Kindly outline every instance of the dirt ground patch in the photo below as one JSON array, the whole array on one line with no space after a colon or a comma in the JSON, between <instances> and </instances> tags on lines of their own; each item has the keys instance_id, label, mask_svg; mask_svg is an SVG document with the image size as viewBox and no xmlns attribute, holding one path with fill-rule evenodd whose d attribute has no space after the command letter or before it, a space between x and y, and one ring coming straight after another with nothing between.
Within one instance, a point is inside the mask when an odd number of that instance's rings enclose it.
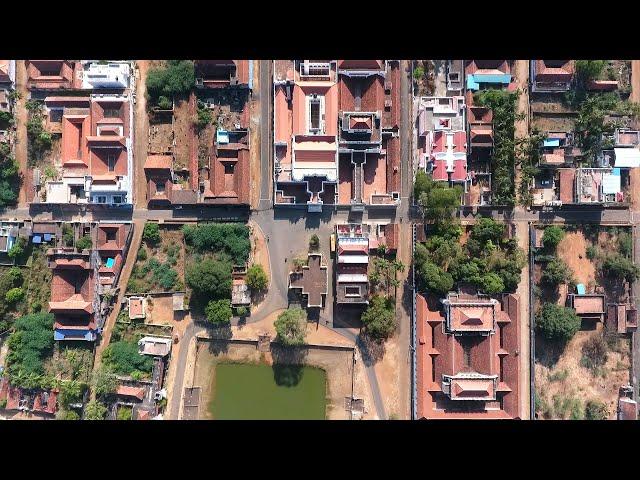
<instances>
[{"instance_id":1,"label":"dirt ground patch","mask_svg":"<svg viewBox=\"0 0 640 480\"><path fill-rule=\"evenodd\" d=\"M189 169L191 145L194 140L193 135L193 119L190 110L189 101L186 99L175 99L173 132L175 141L175 147L174 170Z\"/></svg>"},{"instance_id":2,"label":"dirt ground patch","mask_svg":"<svg viewBox=\"0 0 640 480\"><path fill-rule=\"evenodd\" d=\"M553 363L554 350L547 346L540 349L537 354L541 351L547 353L535 364L536 410L539 418L562 418L562 402L572 402L575 406L575 415L579 417L579 413L584 410L585 403L590 400L597 400L607 405L610 419L616 418L616 405L619 387L629 383L630 355L629 339L616 339L614 348L609 347L606 362L597 374L581 365L582 347L587 340L595 336L602 335L602 324L599 324L597 329L588 331L579 331ZM542 346L543 341L536 339L536 345ZM570 417L571 413L565 410L564 414Z\"/></svg>"},{"instance_id":3,"label":"dirt ground patch","mask_svg":"<svg viewBox=\"0 0 640 480\"><path fill-rule=\"evenodd\" d=\"M145 323L162 324L174 322L173 298L170 294L165 296L158 296L148 297L146 303L146 314Z\"/></svg>"},{"instance_id":4,"label":"dirt ground patch","mask_svg":"<svg viewBox=\"0 0 640 480\"><path fill-rule=\"evenodd\" d=\"M587 258L586 251L589 244L582 232L567 232L562 240L558 245L557 250L557 254L572 270L576 283L581 283L586 286L595 285L595 267L592 261Z\"/></svg>"}]
</instances>

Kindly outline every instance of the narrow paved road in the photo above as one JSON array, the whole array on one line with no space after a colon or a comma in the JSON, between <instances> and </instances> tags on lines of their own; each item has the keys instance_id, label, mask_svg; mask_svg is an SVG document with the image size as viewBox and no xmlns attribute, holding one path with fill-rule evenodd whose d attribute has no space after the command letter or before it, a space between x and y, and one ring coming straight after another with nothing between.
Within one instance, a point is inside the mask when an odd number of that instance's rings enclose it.
<instances>
[{"instance_id":1,"label":"narrow paved road","mask_svg":"<svg viewBox=\"0 0 640 480\"><path fill-rule=\"evenodd\" d=\"M261 143L260 147L261 157L261 183L259 209L267 209L272 208L272 192L273 188L272 184L273 174L271 149L272 137L271 129L272 125L271 100L273 84L272 77L272 61L268 60L260 60L260 88L259 95L261 106L261 128L260 133Z\"/></svg>"},{"instance_id":2,"label":"narrow paved road","mask_svg":"<svg viewBox=\"0 0 640 480\"><path fill-rule=\"evenodd\" d=\"M16 122L16 134L15 157L19 165L21 176L24 179L20 189L18 200L18 207L25 208L29 201L29 196L28 187L30 183L25 181L28 175L28 148L27 131L26 127L28 120L28 114L25 105L28 99L28 91L26 87L27 75L24 61L16 60L16 90L20 97L16 102L14 110Z\"/></svg>"},{"instance_id":3,"label":"narrow paved road","mask_svg":"<svg viewBox=\"0 0 640 480\"><path fill-rule=\"evenodd\" d=\"M146 108L146 80L149 64L149 60L140 60L136 62L138 75L136 82L135 96L136 100L135 108L134 162L135 166L133 178L134 186L134 194L135 206L138 208L146 208L146 193L147 189L146 178L144 171L144 164L147 156L149 123Z\"/></svg>"}]
</instances>

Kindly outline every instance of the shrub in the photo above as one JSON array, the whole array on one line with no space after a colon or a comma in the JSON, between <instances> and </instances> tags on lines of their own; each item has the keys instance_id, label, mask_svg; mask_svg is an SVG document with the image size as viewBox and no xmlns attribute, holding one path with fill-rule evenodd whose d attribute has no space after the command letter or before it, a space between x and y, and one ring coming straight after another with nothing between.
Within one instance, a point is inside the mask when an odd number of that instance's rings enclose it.
<instances>
[{"instance_id":1,"label":"shrub","mask_svg":"<svg viewBox=\"0 0 640 480\"><path fill-rule=\"evenodd\" d=\"M124 407L122 406L118 408L117 415L117 420L121 421L125 421L133 419L132 418L132 408L130 407Z\"/></svg>"},{"instance_id":2,"label":"shrub","mask_svg":"<svg viewBox=\"0 0 640 480\"><path fill-rule=\"evenodd\" d=\"M558 226L552 225L545 228L542 240L544 248L550 251L555 251L558 245L563 238L565 233L563 229Z\"/></svg>"},{"instance_id":3,"label":"shrub","mask_svg":"<svg viewBox=\"0 0 640 480\"><path fill-rule=\"evenodd\" d=\"M629 282L632 282L636 280L640 274L639 268L629 259L623 256L619 252L608 256L603 263L602 268L606 275L614 278L623 279Z\"/></svg>"},{"instance_id":4,"label":"shrub","mask_svg":"<svg viewBox=\"0 0 640 480\"><path fill-rule=\"evenodd\" d=\"M154 245L158 244L161 240L160 231L159 225L157 223L149 222L145 224L143 234L143 239L146 243L150 245Z\"/></svg>"},{"instance_id":5,"label":"shrub","mask_svg":"<svg viewBox=\"0 0 640 480\"><path fill-rule=\"evenodd\" d=\"M182 229L186 243L194 248L195 251L203 253L212 251L219 252L223 252L229 255L234 264L243 264L247 260L251 247L249 236L249 228L245 225L238 223L212 223L195 226L191 225L185 225Z\"/></svg>"},{"instance_id":6,"label":"shrub","mask_svg":"<svg viewBox=\"0 0 640 480\"><path fill-rule=\"evenodd\" d=\"M300 308L290 308L279 315L274 324L277 334L277 340L286 346L293 346L302 345L306 336L307 320L307 315L305 311Z\"/></svg>"},{"instance_id":7,"label":"shrub","mask_svg":"<svg viewBox=\"0 0 640 480\"><path fill-rule=\"evenodd\" d=\"M173 107L172 103L171 99L170 99L165 96L159 96L157 103L159 109L164 110L169 110Z\"/></svg>"},{"instance_id":8,"label":"shrub","mask_svg":"<svg viewBox=\"0 0 640 480\"><path fill-rule=\"evenodd\" d=\"M240 317L248 316L249 310L247 307L243 306L238 306L240 307L236 307L236 315Z\"/></svg>"},{"instance_id":9,"label":"shrub","mask_svg":"<svg viewBox=\"0 0 640 480\"><path fill-rule=\"evenodd\" d=\"M194 290L197 295L208 296L214 299L228 298L231 294L232 275L231 274L232 268L229 263L215 260L210 258L207 258L202 261L197 263L192 263L188 265L185 276L187 284Z\"/></svg>"},{"instance_id":10,"label":"shrub","mask_svg":"<svg viewBox=\"0 0 640 480\"><path fill-rule=\"evenodd\" d=\"M92 246L92 242L90 237L88 236L83 236L77 241L76 246L79 251L85 250L86 249L90 249Z\"/></svg>"},{"instance_id":11,"label":"shrub","mask_svg":"<svg viewBox=\"0 0 640 480\"><path fill-rule=\"evenodd\" d=\"M146 260L147 258L147 254L146 250L142 247L141 246L137 253L137 260L142 261Z\"/></svg>"},{"instance_id":12,"label":"shrub","mask_svg":"<svg viewBox=\"0 0 640 480\"><path fill-rule=\"evenodd\" d=\"M86 405L84 412L84 418L87 420L104 420L108 411L106 406L99 402L95 401L91 401Z\"/></svg>"},{"instance_id":13,"label":"shrub","mask_svg":"<svg viewBox=\"0 0 640 480\"><path fill-rule=\"evenodd\" d=\"M63 420L71 421L80 420L80 416L78 413L73 410L66 410L61 414L60 419Z\"/></svg>"},{"instance_id":14,"label":"shrub","mask_svg":"<svg viewBox=\"0 0 640 480\"><path fill-rule=\"evenodd\" d=\"M319 237L315 234L313 234L309 242L309 248L310 250L315 251L319 249L320 243Z\"/></svg>"},{"instance_id":15,"label":"shrub","mask_svg":"<svg viewBox=\"0 0 640 480\"><path fill-rule=\"evenodd\" d=\"M260 291L265 290L268 284L268 280L266 274L264 270L260 264L253 264L247 271L246 282L249 288L255 291Z\"/></svg>"},{"instance_id":16,"label":"shrub","mask_svg":"<svg viewBox=\"0 0 640 480\"><path fill-rule=\"evenodd\" d=\"M213 118L211 111L208 107L201 105L201 102L198 102L197 115L195 123L197 128L199 131L203 129L210 124Z\"/></svg>"},{"instance_id":17,"label":"shrub","mask_svg":"<svg viewBox=\"0 0 640 480\"><path fill-rule=\"evenodd\" d=\"M543 271L541 281L552 286L557 286L560 284L572 282L573 273L567 264L559 258L556 258L549 262Z\"/></svg>"},{"instance_id":18,"label":"shrub","mask_svg":"<svg viewBox=\"0 0 640 480\"><path fill-rule=\"evenodd\" d=\"M597 335L588 339L582 346L582 354L581 365L593 371L603 366L606 362L608 357L607 350L607 345L604 339L601 335Z\"/></svg>"},{"instance_id":19,"label":"shrub","mask_svg":"<svg viewBox=\"0 0 640 480\"><path fill-rule=\"evenodd\" d=\"M413 76L414 80L418 81L422 79L424 77L425 73L424 67L422 65L418 65L413 71Z\"/></svg>"},{"instance_id":20,"label":"shrub","mask_svg":"<svg viewBox=\"0 0 640 480\"><path fill-rule=\"evenodd\" d=\"M606 404L596 400L590 400L586 403L585 414L585 420L605 420L609 417L609 412Z\"/></svg>"},{"instance_id":21,"label":"shrub","mask_svg":"<svg viewBox=\"0 0 640 480\"><path fill-rule=\"evenodd\" d=\"M146 82L147 92L152 102L157 103L160 97L172 98L177 95L184 95L190 92L195 85L195 74L194 63L189 60L170 60L166 65L161 67L151 68L148 73Z\"/></svg>"},{"instance_id":22,"label":"shrub","mask_svg":"<svg viewBox=\"0 0 640 480\"><path fill-rule=\"evenodd\" d=\"M153 362L151 357L138 354L138 345L134 342L119 341L111 344L103 351L102 358L106 365L112 369L115 373L123 375L128 375L137 369L146 373L151 373Z\"/></svg>"},{"instance_id":23,"label":"shrub","mask_svg":"<svg viewBox=\"0 0 640 480\"><path fill-rule=\"evenodd\" d=\"M548 340L560 342L568 342L580 328L581 324L580 318L578 317L573 309L564 307L551 303L545 303L542 307L536 318L536 329Z\"/></svg>"},{"instance_id":24,"label":"shrub","mask_svg":"<svg viewBox=\"0 0 640 480\"><path fill-rule=\"evenodd\" d=\"M227 298L215 301L213 300L208 303L205 309L205 312L208 322L218 326L229 324L232 316L231 302Z\"/></svg>"},{"instance_id":25,"label":"shrub","mask_svg":"<svg viewBox=\"0 0 640 480\"><path fill-rule=\"evenodd\" d=\"M586 249L586 255L589 260L593 260L597 258L599 252L597 247L593 245L589 245Z\"/></svg>"},{"instance_id":26,"label":"shrub","mask_svg":"<svg viewBox=\"0 0 640 480\"><path fill-rule=\"evenodd\" d=\"M632 237L629 233L625 232L621 232L618 237L618 245L620 253L625 257L631 258L633 249L633 241Z\"/></svg>"},{"instance_id":27,"label":"shrub","mask_svg":"<svg viewBox=\"0 0 640 480\"><path fill-rule=\"evenodd\" d=\"M591 80L598 79L602 74L606 65L606 60L576 60L575 65L578 78L584 82Z\"/></svg>"},{"instance_id":28,"label":"shrub","mask_svg":"<svg viewBox=\"0 0 640 480\"><path fill-rule=\"evenodd\" d=\"M40 375L44 373L44 361L52 352L54 345L54 338L52 333L54 320L54 315L49 313L38 313L24 316L17 319L14 323L15 330L9 337L8 342L9 352L7 358L7 368L11 377L20 372L27 375L32 374Z\"/></svg>"},{"instance_id":29,"label":"shrub","mask_svg":"<svg viewBox=\"0 0 640 480\"><path fill-rule=\"evenodd\" d=\"M388 338L392 335L396 328L395 309L393 299L375 295L372 297L368 306L361 317L364 327L364 329L368 336L376 340L383 340Z\"/></svg>"},{"instance_id":30,"label":"shrub","mask_svg":"<svg viewBox=\"0 0 640 480\"><path fill-rule=\"evenodd\" d=\"M101 366L98 370L94 371L92 379L92 385L95 392L98 397L106 397L114 393L117 388L117 379L111 370L105 366Z\"/></svg>"},{"instance_id":31,"label":"shrub","mask_svg":"<svg viewBox=\"0 0 640 480\"><path fill-rule=\"evenodd\" d=\"M7 253L8 257L14 259L22 255L26 246L27 242L24 237L19 237L11 248Z\"/></svg>"},{"instance_id":32,"label":"shrub","mask_svg":"<svg viewBox=\"0 0 640 480\"><path fill-rule=\"evenodd\" d=\"M73 246L74 239L74 235L73 228L69 225L65 223L63 226L62 230L63 234L63 242L65 246L69 247Z\"/></svg>"},{"instance_id":33,"label":"shrub","mask_svg":"<svg viewBox=\"0 0 640 480\"><path fill-rule=\"evenodd\" d=\"M17 287L10 289L5 295L5 299L8 304L12 305L22 300L23 299L25 294L23 289L19 287Z\"/></svg>"}]
</instances>

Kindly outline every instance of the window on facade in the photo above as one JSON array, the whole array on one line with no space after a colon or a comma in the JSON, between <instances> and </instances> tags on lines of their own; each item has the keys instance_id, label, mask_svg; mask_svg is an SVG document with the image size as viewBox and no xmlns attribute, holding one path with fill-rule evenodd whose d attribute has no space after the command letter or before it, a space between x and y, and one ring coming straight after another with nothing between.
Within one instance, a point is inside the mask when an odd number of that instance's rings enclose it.
<instances>
[{"instance_id":1,"label":"window on facade","mask_svg":"<svg viewBox=\"0 0 640 480\"><path fill-rule=\"evenodd\" d=\"M320 99L312 99L309 106L310 108L310 130L315 131L320 129Z\"/></svg>"},{"instance_id":2,"label":"window on facade","mask_svg":"<svg viewBox=\"0 0 640 480\"><path fill-rule=\"evenodd\" d=\"M106 108L103 110L104 114L104 118L119 118L120 114L120 109L116 108Z\"/></svg>"},{"instance_id":3,"label":"window on facade","mask_svg":"<svg viewBox=\"0 0 640 480\"><path fill-rule=\"evenodd\" d=\"M114 196L113 199L113 203L115 204L119 204L123 203L122 198L122 196Z\"/></svg>"},{"instance_id":4,"label":"window on facade","mask_svg":"<svg viewBox=\"0 0 640 480\"><path fill-rule=\"evenodd\" d=\"M115 168L116 158L117 157L113 154L109 154L108 157L108 170L109 172L113 172Z\"/></svg>"},{"instance_id":5,"label":"window on facade","mask_svg":"<svg viewBox=\"0 0 640 480\"><path fill-rule=\"evenodd\" d=\"M106 196L97 196L96 199L97 203L106 203Z\"/></svg>"},{"instance_id":6,"label":"window on facade","mask_svg":"<svg viewBox=\"0 0 640 480\"><path fill-rule=\"evenodd\" d=\"M348 296L359 296L360 294L360 287L358 286L349 286L345 287L345 295Z\"/></svg>"}]
</instances>

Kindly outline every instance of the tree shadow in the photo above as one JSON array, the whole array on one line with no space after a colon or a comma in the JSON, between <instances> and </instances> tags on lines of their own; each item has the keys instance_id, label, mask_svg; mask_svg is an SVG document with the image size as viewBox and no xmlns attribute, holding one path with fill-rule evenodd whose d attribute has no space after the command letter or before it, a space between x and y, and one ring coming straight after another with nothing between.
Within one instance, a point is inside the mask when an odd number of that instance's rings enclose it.
<instances>
[{"instance_id":1,"label":"tree shadow","mask_svg":"<svg viewBox=\"0 0 640 480\"><path fill-rule=\"evenodd\" d=\"M273 362L272 367L274 376L274 380L278 386L292 387L298 385L302 379L304 374L304 366L308 350L306 347L287 347L280 345L272 344L271 351Z\"/></svg>"},{"instance_id":2,"label":"tree shadow","mask_svg":"<svg viewBox=\"0 0 640 480\"><path fill-rule=\"evenodd\" d=\"M535 337L535 360L542 365L550 369L551 369L555 366L566 347L566 342L552 342L545 338L539 333L536 332Z\"/></svg>"},{"instance_id":3,"label":"tree shadow","mask_svg":"<svg viewBox=\"0 0 640 480\"><path fill-rule=\"evenodd\" d=\"M207 331L210 337L208 341L208 347L210 352L215 355L226 354L228 351L229 345L229 341L233 336L230 324L223 326L214 326L206 325Z\"/></svg>"},{"instance_id":4,"label":"tree shadow","mask_svg":"<svg viewBox=\"0 0 640 480\"><path fill-rule=\"evenodd\" d=\"M367 367L372 366L383 359L386 351L385 342L372 339L363 332L358 335L356 342L361 352L363 362Z\"/></svg>"}]
</instances>

